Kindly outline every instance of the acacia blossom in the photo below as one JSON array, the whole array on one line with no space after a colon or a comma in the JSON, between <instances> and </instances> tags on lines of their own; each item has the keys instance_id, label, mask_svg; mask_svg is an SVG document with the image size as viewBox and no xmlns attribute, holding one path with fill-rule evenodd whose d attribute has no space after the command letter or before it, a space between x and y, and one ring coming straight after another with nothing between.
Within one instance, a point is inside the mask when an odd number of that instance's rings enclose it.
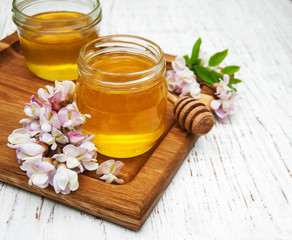
<instances>
[{"instance_id":1,"label":"acacia blossom","mask_svg":"<svg viewBox=\"0 0 292 240\"><path fill-rule=\"evenodd\" d=\"M209 67L209 63L208 65L209 60L209 56L207 52L203 50L200 50L199 55L199 59L201 59L200 65L205 67Z\"/></svg>"},{"instance_id":2,"label":"acacia blossom","mask_svg":"<svg viewBox=\"0 0 292 240\"><path fill-rule=\"evenodd\" d=\"M53 179L56 171L54 166L51 163L44 161L37 163L24 163L21 167L22 171L27 171L27 175L30 179L29 180L29 185L35 185L41 188L46 188L49 184L53 186Z\"/></svg>"},{"instance_id":3,"label":"acacia blossom","mask_svg":"<svg viewBox=\"0 0 292 240\"><path fill-rule=\"evenodd\" d=\"M84 142L90 141L89 142L93 140L94 136L94 134L89 135L80 128L73 128L71 132L70 130L67 134L70 142L71 143L78 146Z\"/></svg>"},{"instance_id":4,"label":"acacia blossom","mask_svg":"<svg viewBox=\"0 0 292 240\"><path fill-rule=\"evenodd\" d=\"M49 145L51 145L51 149L54 150L57 148L57 143L64 145L69 142L68 138L65 133L61 132L61 131L54 127L52 127L51 133L44 132L40 134L39 138L40 140L41 141Z\"/></svg>"},{"instance_id":5,"label":"acacia blossom","mask_svg":"<svg viewBox=\"0 0 292 240\"><path fill-rule=\"evenodd\" d=\"M216 89L216 93L215 94L217 95L218 99L213 100L211 103L211 108L215 110L215 113L221 122L226 122L227 118L227 116L232 114L235 112L234 103L237 97L237 93L232 90L228 85L230 80L228 75L224 74L223 76L223 80L220 79L220 81Z\"/></svg>"},{"instance_id":6,"label":"acacia blossom","mask_svg":"<svg viewBox=\"0 0 292 240\"><path fill-rule=\"evenodd\" d=\"M28 162L32 162L37 163L41 162L44 154L48 149L48 147L40 142L34 142L30 141L32 142L27 142L19 145L18 149L16 151L17 159L21 162L25 161Z\"/></svg>"},{"instance_id":7,"label":"acacia blossom","mask_svg":"<svg viewBox=\"0 0 292 240\"><path fill-rule=\"evenodd\" d=\"M16 157L21 165L20 168L25 171L29 178L28 183L43 188L52 185L56 193L68 194L72 191L77 190L79 186L78 179L78 173L82 173L86 170L92 171L98 169L97 157L97 149L92 141L95 135L88 135L80 128L90 115L80 113L75 102L73 100L73 95L75 91L75 84L70 81L56 82L54 86L47 86L38 90L38 96L43 102L39 101L32 95L30 102L25 105L24 113L28 116L19 122L23 124L23 128L15 129L8 137L8 147L16 149ZM110 159L110 165L107 160L101 168L104 173L102 179L109 183L113 182L122 183L123 181L114 176L120 169L123 164ZM111 166L109 170L104 170L106 165Z\"/></svg>"},{"instance_id":8,"label":"acacia blossom","mask_svg":"<svg viewBox=\"0 0 292 240\"><path fill-rule=\"evenodd\" d=\"M85 123L86 119L86 117L90 117L90 115L86 114L81 114L78 110L77 106L75 102L72 102L72 104L68 104L67 106L62 108L58 113L58 118L61 125L62 126L68 128L69 130L73 130L73 128L74 128Z\"/></svg>"},{"instance_id":9,"label":"acacia blossom","mask_svg":"<svg viewBox=\"0 0 292 240\"><path fill-rule=\"evenodd\" d=\"M45 103L40 110L39 122L41 127L42 132L50 132L52 127L52 124L51 126L50 122L52 115L52 108L50 104Z\"/></svg>"},{"instance_id":10,"label":"acacia blossom","mask_svg":"<svg viewBox=\"0 0 292 240\"><path fill-rule=\"evenodd\" d=\"M118 179L116 176L120 170L124 165L121 161L107 160L98 167L96 173L98 175L103 175L99 178L102 180L103 180L108 183L115 182L121 184L119 183L123 183L123 179Z\"/></svg>"},{"instance_id":11,"label":"acacia blossom","mask_svg":"<svg viewBox=\"0 0 292 240\"><path fill-rule=\"evenodd\" d=\"M25 129L27 133L29 133L32 137L40 133L41 131L41 126L39 122L39 119L25 118L23 119L21 119L19 123L22 123L23 125L23 129Z\"/></svg>"},{"instance_id":12,"label":"acacia blossom","mask_svg":"<svg viewBox=\"0 0 292 240\"><path fill-rule=\"evenodd\" d=\"M200 98L201 91L200 86L197 82L194 74L186 65L185 59L182 57L176 57L174 61L172 61L172 66L173 70L169 70L166 75L166 79L168 86L169 91L177 93L181 96L189 95L196 99Z\"/></svg>"},{"instance_id":13,"label":"acacia blossom","mask_svg":"<svg viewBox=\"0 0 292 240\"><path fill-rule=\"evenodd\" d=\"M26 103L25 105L24 112L27 116L31 118L36 119L38 118L40 114L40 110L42 106L42 104L36 99L34 95L31 98L31 99L30 103Z\"/></svg>"},{"instance_id":14,"label":"acacia blossom","mask_svg":"<svg viewBox=\"0 0 292 240\"><path fill-rule=\"evenodd\" d=\"M60 164L57 169L56 172L56 173L53 179L53 183L54 189L56 193L68 194L71 192L69 191L74 191L78 189L79 185L78 178L78 174L74 171L71 170L67 168L65 164Z\"/></svg>"},{"instance_id":15,"label":"acacia blossom","mask_svg":"<svg viewBox=\"0 0 292 240\"><path fill-rule=\"evenodd\" d=\"M62 163L66 162L67 169L68 168L74 170L81 173L84 171L84 168L88 170L96 170L98 166L96 158L95 160L96 154L96 148L87 148L83 145L77 147L71 144L67 145L63 148L63 153L61 154L56 154L52 156L52 158L57 160L57 161ZM90 143L94 145L91 141Z\"/></svg>"},{"instance_id":16,"label":"acacia blossom","mask_svg":"<svg viewBox=\"0 0 292 240\"><path fill-rule=\"evenodd\" d=\"M25 130L26 129L21 128L19 129L15 129L8 137L8 146L11 148L19 148L20 144L26 143L32 141L30 133Z\"/></svg>"},{"instance_id":17,"label":"acacia blossom","mask_svg":"<svg viewBox=\"0 0 292 240\"><path fill-rule=\"evenodd\" d=\"M71 81L64 81L60 82L56 81L55 84L55 88L51 86L47 85L46 89L40 88L38 91L38 97L42 100L52 105L54 110L58 110L60 109L62 104L67 102L68 101L70 102L75 91L75 84Z\"/></svg>"},{"instance_id":18,"label":"acacia blossom","mask_svg":"<svg viewBox=\"0 0 292 240\"><path fill-rule=\"evenodd\" d=\"M57 92L59 94L57 99L55 96L55 102L58 103L66 101L70 101L72 98L72 97L75 92L75 84L71 81L66 81L60 82L56 81L55 84L55 92Z\"/></svg>"}]
</instances>

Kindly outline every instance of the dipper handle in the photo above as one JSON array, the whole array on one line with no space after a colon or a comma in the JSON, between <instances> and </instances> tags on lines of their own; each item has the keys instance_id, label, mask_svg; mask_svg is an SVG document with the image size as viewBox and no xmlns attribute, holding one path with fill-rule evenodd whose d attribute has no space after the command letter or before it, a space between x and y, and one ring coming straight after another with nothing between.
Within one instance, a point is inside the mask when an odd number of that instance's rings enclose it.
<instances>
[{"instance_id":1,"label":"dipper handle","mask_svg":"<svg viewBox=\"0 0 292 240\"><path fill-rule=\"evenodd\" d=\"M179 98L175 95L171 93L168 91L167 98L171 103L175 104L177 102Z\"/></svg>"},{"instance_id":2,"label":"dipper handle","mask_svg":"<svg viewBox=\"0 0 292 240\"><path fill-rule=\"evenodd\" d=\"M201 136L207 133L211 130L215 123L215 119L213 115L210 110L210 103L214 98L211 96L203 94L199 100L189 97L185 97L179 98L173 94L168 92L168 100L174 104L174 112L175 118L180 127L193 134Z\"/></svg>"}]
</instances>

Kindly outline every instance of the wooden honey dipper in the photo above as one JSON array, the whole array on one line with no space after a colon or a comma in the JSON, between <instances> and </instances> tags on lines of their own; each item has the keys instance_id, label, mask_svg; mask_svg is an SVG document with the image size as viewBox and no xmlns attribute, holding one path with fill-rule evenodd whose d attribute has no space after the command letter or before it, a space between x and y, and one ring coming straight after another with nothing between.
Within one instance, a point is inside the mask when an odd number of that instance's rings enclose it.
<instances>
[{"instance_id":1,"label":"wooden honey dipper","mask_svg":"<svg viewBox=\"0 0 292 240\"><path fill-rule=\"evenodd\" d=\"M199 136L206 134L211 130L215 123L215 119L213 114L211 112L210 102L214 99L213 97L205 94L201 94L201 98L198 100L187 96L180 98L168 92L168 97L167 95L168 100L174 104L174 111L175 119L182 129L184 129L189 132Z\"/></svg>"}]
</instances>

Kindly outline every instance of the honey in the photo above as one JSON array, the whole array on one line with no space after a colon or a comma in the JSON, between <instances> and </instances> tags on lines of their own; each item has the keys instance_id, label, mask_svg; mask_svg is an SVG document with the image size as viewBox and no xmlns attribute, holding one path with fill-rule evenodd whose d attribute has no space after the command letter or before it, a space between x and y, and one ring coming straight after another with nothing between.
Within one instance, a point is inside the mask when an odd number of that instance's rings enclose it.
<instances>
[{"instance_id":1,"label":"honey","mask_svg":"<svg viewBox=\"0 0 292 240\"><path fill-rule=\"evenodd\" d=\"M165 129L166 103L167 88L165 81L165 68L164 57L158 64L156 60L144 54L138 54L134 51L128 51L112 52L108 50L108 52L97 55L92 54L89 58L85 60L90 69L85 70L81 63L79 66L79 77L77 83L77 102L80 111L91 115L83 127L86 132L95 134L94 141L100 153L111 157L126 158L139 155L147 151L154 145Z\"/></svg>"},{"instance_id":2,"label":"honey","mask_svg":"<svg viewBox=\"0 0 292 240\"><path fill-rule=\"evenodd\" d=\"M95 15L74 11L53 11L36 13L30 16L22 16L20 12L16 11L14 7L15 14L13 19L18 27L18 32L21 46L26 63L31 72L44 79L53 81L58 80L74 80L78 78L77 67L77 61L80 49L86 43L98 37L98 33L99 29L98 24L100 20L100 13L96 13ZM61 0L60 3L64 2L64 6L70 9L70 1ZM51 1L42 1L36 0L35 3L43 4ZM96 5L99 1L95 1Z\"/></svg>"},{"instance_id":3,"label":"honey","mask_svg":"<svg viewBox=\"0 0 292 240\"><path fill-rule=\"evenodd\" d=\"M67 30L66 34L52 35L32 35L31 37L29 32L20 35L20 41L25 59L27 65L31 72L44 79L49 80L72 80L77 79L78 75L77 70L77 61L80 49L85 44L98 36L95 30L78 33L75 33L74 30ZM52 12L48 13L44 13L33 16L37 18L54 20L65 19L70 22L70 19L82 16L83 14L75 12ZM48 24L46 28L50 27Z\"/></svg>"}]
</instances>

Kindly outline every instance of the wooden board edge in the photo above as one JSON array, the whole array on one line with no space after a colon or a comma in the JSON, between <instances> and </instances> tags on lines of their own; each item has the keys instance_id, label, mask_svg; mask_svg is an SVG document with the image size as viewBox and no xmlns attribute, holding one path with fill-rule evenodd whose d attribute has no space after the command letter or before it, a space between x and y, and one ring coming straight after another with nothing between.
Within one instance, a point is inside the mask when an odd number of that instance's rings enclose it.
<instances>
[{"instance_id":1,"label":"wooden board edge","mask_svg":"<svg viewBox=\"0 0 292 240\"><path fill-rule=\"evenodd\" d=\"M19 39L18 38L17 32L15 32L11 34L4 38L5 39L0 40L0 52L10 47L15 43L18 42Z\"/></svg>"}]
</instances>

